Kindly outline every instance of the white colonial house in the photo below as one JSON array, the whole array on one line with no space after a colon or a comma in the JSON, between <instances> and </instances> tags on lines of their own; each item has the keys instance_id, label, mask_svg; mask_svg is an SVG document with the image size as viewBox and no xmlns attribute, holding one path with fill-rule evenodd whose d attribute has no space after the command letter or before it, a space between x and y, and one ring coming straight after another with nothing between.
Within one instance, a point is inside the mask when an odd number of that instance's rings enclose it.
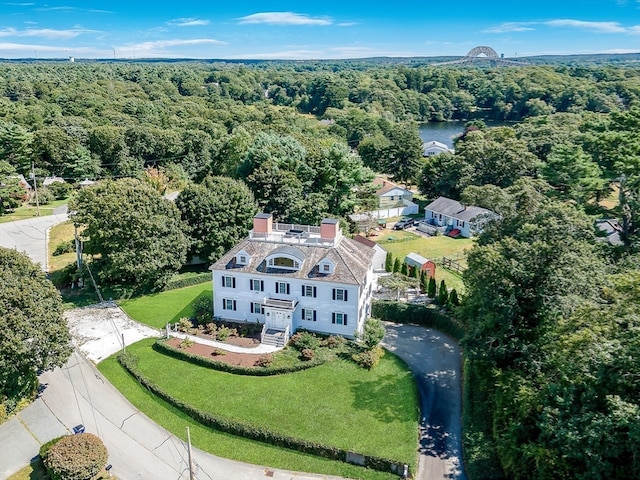
<instances>
[{"instance_id":1,"label":"white colonial house","mask_svg":"<svg viewBox=\"0 0 640 480\"><path fill-rule=\"evenodd\" d=\"M318 226L285 224L273 222L271 214L258 214L254 218L250 235L229 251L211 266L214 292L214 316L219 319L240 322L260 322L270 331L282 332L285 339L299 328L327 334L337 334L351 338L362 332L366 318L370 315L371 295L375 280L373 269L374 249L344 236L336 219L326 219Z\"/></svg>"}]
</instances>

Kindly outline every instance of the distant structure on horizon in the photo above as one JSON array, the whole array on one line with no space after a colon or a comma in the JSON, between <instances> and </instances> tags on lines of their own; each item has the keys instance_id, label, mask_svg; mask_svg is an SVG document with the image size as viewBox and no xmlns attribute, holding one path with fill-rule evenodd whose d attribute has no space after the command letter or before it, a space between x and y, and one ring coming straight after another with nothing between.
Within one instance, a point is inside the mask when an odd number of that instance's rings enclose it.
<instances>
[{"instance_id":1,"label":"distant structure on horizon","mask_svg":"<svg viewBox=\"0 0 640 480\"><path fill-rule=\"evenodd\" d=\"M505 59L503 56L499 56L493 48L486 46L477 46L472 49L463 57L460 59L432 64L435 66L450 65L469 65L481 62L488 62L495 65L512 66L524 66L528 63L519 61Z\"/></svg>"}]
</instances>

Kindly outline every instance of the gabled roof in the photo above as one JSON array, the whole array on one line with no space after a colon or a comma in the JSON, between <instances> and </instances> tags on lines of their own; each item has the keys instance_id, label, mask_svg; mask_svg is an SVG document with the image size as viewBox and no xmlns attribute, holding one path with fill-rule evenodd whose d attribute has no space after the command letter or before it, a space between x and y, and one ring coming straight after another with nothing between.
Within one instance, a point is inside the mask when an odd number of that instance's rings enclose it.
<instances>
[{"instance_id":1,"label":"gabled roof","mask_svg":"<svg viewBox=\"0 0 640 480\"><path fill-rule=\"evenodd\" d=\"M459 202L458 201L441 196L426 206L425 211L430 211L463 221L471 221L478 216L487 214L495 217L495 213L487 209L475 206L466 206Z\"/></svg>"},{"instance_id":2,"label":"gabled roof","mask_svg":"<svg viewBox=\"0 0 640 480\"><path fill-rule=\"evenodd\" d=\"M301 244L294 247L284 246L278 243L260 241L246 238L226 253L211 266L211 270L218 270L225 271L232 270L240 272L264 274L270 274L277 278L296 278L345 284L364 285L366 276L375 253L373 249L346 237L342 237L336 246L329 248L318 246ZM284 253L285 249L288 254L292 254L289 249L297 250L296 255L302 256L305 261L302 268L296 271L292 271L281 269L266 269L265 258L276 253ZM319 273L318 264L324 260L330 260L335 266L334 272L330 275ZM248 265L240 265L236 263L236 254L243 250L251 257Z\"/></svg>"},{"instance_id":3,"label":"gabled roof","mask_svg":"<svg viewBox=\"0 0 640 480\"><path fill-rule=\"evenodd\" d=\"M407 258L408 259L416 263L416 264L423 265L429 261L428 259L416 253L410 252L412 253L407 254L405 258L405 262Z\"/></svg>"},{"instance_id":4,"label":"gabled roof","mask_svg":"<svg viewBox=\"0 0 640 480\"><path fill-rule=\"evenodd\" d=\"M449 150L448 146L441 142L434 140L426 142L423 143L423 150L434 148L440 150L447 151Z\"/></svg>"},{"instance_id":5,"label":"gabled roof","mask_svg":"<svg viewBox=\"0 0 640 480\"><path fill-rule=\"evenodd\" d=\"M375 177L372 183L378 187L375 193L377 196L381 196L395 189L402 190L404 193L411 194L413 193L409 190L404 188L384 178L380 177Z\"/></svg>"}]
</instances>

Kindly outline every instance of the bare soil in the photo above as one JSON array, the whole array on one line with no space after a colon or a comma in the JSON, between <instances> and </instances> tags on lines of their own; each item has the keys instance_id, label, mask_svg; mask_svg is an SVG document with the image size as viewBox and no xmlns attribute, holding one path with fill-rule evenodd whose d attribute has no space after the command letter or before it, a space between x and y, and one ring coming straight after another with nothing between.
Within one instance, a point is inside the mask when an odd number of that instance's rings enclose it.
<instances>
[{"instance_id":1,"label":"bare soil","mask_svg":"<svg viewBox=\"0 0 640 480\"><path fill-rule=\"evenodd\" d=\"M249 367L255 366L258 359L265 354L259 354L239 353L227 351L219 348L194 342L192 346L183 348L184 351L192 354L238 366ZM256 346L255 339L243 337L231 337L225 342L232 344L245 347L251 347ZM181 348L180 345L182 339L173 337L166 343L176 348Z\"/></svg>"}]
</instances>

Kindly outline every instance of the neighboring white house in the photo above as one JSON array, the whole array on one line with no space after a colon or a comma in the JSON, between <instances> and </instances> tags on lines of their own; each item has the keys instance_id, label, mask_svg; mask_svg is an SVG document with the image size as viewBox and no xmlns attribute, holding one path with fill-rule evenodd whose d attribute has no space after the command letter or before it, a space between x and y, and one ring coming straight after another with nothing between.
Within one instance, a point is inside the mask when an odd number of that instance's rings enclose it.
<instances>
[{"instance_id":1,"label":"neighboring white house","mask_svg":"<svg viewBox=\"0 0 640 480\"><path fill-rule=\"evenodd\" d=\"M425 220L428 224L443 228L445 234L455 237L456 236L471 237L482 229L482 226L488 221L496 218L497 214L489 210L475 206L467 206L455 200L441 196L425 207Z\"/></svg>"},{"instance_id":2,"label":"neighboring white house","mask_svg":"<svg viewBox=\"0 0 640 480\"><path fill-rule=\"evenodd\" d=\"M66 183L65 179L61 177L55 176L51 176L53 177L45 177L42 184L45 188L55 183Z\"/></svg>"},{"instance_id":3,"label":"neighboring white house","mask_svg":"<svg viewBox=\"0 0 640 480\"><path fill-rule=\"evenodd\" d=\"M211 266L214 291L214 316L224 320L264 323L268 329L283 332L286 337L297 330L302 329L329 334L339 334L350 338L362 332L365 320L370 315L371 297L375 279L372 262L375 251L368 246L343 236L337 220L325 219L320 226L281 224L273 222L271 214L259 214L254 217L253 226L248 237L230 250Z\"/></svg>"},{"instance_id":4,"label":"neighboring white house","mask_svg":"<svg viewBox=\"0 0 640 480\"><path fill-rule=\"evenodd\" d=\"M413 202L413 192L394 183L382 177L375 177L372 183L378 187L375 194L378 198L378 205L379 209L385 209L403 207Z\"/></svg>"},{"instance_id":5,"label":"neighboring white house","mask_svg":"<svg viewBox=\"0 0 640 480\"><path fill-rule=\"evenodd\" d=\"M438 141L432 140L433 141L423 142L423 157L429 157L443 153L448 152L454 152L448 146Z\"/></svg>"}]
</instances>

